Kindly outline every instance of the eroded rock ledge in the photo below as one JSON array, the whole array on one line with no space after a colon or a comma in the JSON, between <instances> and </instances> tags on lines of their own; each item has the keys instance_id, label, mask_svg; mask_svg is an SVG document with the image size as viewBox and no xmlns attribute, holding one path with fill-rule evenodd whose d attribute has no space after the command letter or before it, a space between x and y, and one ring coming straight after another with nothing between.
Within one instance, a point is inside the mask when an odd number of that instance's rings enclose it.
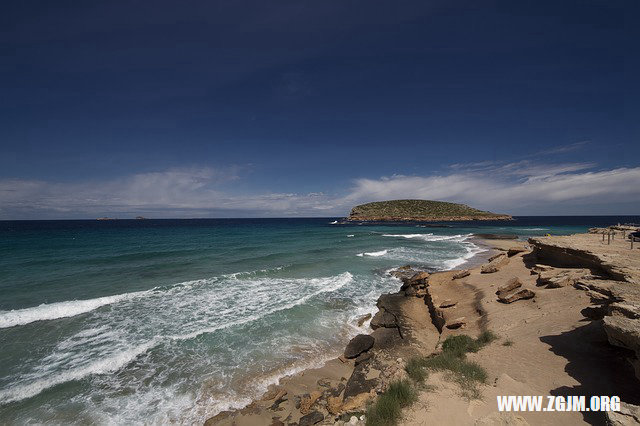
<instances>
[{"instance_id":1,"label":"eroded rock ledge","mask_svg":"<svg viewBox=\"0 0 640 426\"><path fill-rule=\"evenodd\" d=\"M531 270L539 274L538 283L550 287L569 285L588 292L594 306L584 309L583 314L592 320L601 320L610 344L627 349L629 354L628 360L634 368L637 377L640 381L640 250L634 249L620 241L616 244L608 244L592 233L567 237L552 237L532 238L528 241L533 247L533 254L537 262L562 268L550 268L538 265Z\"/></svg>"}]
</instances>

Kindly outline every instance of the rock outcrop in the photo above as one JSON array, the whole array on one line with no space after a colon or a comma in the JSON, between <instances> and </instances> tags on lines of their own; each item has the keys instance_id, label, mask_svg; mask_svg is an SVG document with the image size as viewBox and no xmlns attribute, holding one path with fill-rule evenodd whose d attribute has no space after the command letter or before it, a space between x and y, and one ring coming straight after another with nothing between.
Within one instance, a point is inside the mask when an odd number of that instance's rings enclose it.
<instances>
[{"instance_id":1,"label":"rock outcrop","mask_svg":"<svg viewBox=\"0 0 640 426\"><path fill-rule=\"evenodd\" d=\"M528 289L520 289L522 286L522 284L518 278L515 277L510 280L504 285L498 288L496 292L499 301L503 303L509 304L514 302L518 300L526 300L535 297L535 293Z\"/></svg>"},{"instance_id":2,"label":"rock outcrop","mask_svg":"<svg viewBox=\"0 0 640 426\"><path fill-rule=\"evenodd\" d=\"M538 274L538 284L553 287L572 285L579 289L587 291L594 306L585 309L581 312L590 319L601 319L610 344L627 349L630 355L628 360L635 370L636 376L640 380L640 263L638 252L620 241L616 244L602 242L596 235L585 234L568 237L543 237L530 239L537 262L547 264L547 266L537 265L533 268Z\"/></svg>"},{"instance_id":3,"label":"rock outcrop","mask_svg":"<svg viewBox=\"0 0 640 426\"><path fill-rule=\"evenodd\" d=\"M508 256L504 253L500 253L489 258L490 262L486 264L481 267L481 273L485 274L490 273L494 273L498 271L505 265L509 262Z\"/></svg>"},{"instance_id":4,"label":"rock outcrop","mask_svg":"<svg viewBox=\"0 0 640 426\"><path fill-rule=\"evenodd\" d=\"M363 334L359 334L352 339L346 347L344 353L344 357L348 359L356 358L356 357L372 348L375 342L374 336Z\"/></svg>"}]
</instances>

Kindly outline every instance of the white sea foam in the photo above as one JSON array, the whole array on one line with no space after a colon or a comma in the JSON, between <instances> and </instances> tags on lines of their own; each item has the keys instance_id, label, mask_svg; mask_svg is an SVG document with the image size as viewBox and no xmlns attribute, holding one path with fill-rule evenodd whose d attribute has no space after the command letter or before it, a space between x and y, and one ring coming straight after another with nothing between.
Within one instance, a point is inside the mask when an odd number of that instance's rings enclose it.
<instances>
[{"instance_id":1,"label":"white sea foam","mask_svg":"<svg viewBox=\"0 0 640 426\"><path fill-rule=\"evenodd\" d=\"M131 300L149 294L151 291L142 291L102 297L91 299L59 302L48 304L43 304L33 307L8 311L0 311L0 328L6 328L15 326L28 324L36 321L49 320L70 317L89 312L101 307L127 300Z\"/></svg>"},{"instance_id":2,"label":"white sea foam","mask_svg":"<svg viewBox=\"0 0 640 426\"><path fill-rule=\"evenodd\" d=\"M450 270L448 269L453 269L465 263L472 258L477 254L485 251L486 250L474 244L470 243L466 243L464 246L466 252L464 255L454 259L448 260L444 262L445 269Z\"/></svg>"},{"instance_id":3,"label":"white sea foam","mask_svg":"<svg viewBox=\"0 0 640 426\"><path fill-rule=\"evenodd\" d=\"M75 369L63 372L54 376L45 378L28 383L15 385L5 390L0 390L0 403L7 403L33 397L46 389L69 381L78 380L91 375L110 373L118 370L123 367L155 345L157 341L153 340L128 350L116 353L111 356L100 359L80 368Z\"/></svg>"},{"instance_id":4,"label":"white sea foam","mask_svg":"<svg viewBox=\"0 0 640 426\"><path fill-rule=\"evenodd\" d=\"M319 278L253 278L242 280L229 276L224 280L200 280L148 291L147 297L126 299L132 303L123 303L112 310L95 314L86 320L89 327L59 342L53 351L15 379L11 387L0 390L0 403L6 403L32 397L51 387L70 381L120 370L136 358L163 342L182 341L196 338L201 335L259 320L266 316L298 306L321 294L336 291L353 281L352 273L345 272L335 276ZM221 286L228 286L230 278L234 280L234 292L220 292ZM140 323L134 318L141 313L146 316L144 322ZM238 305L237 300L246 301Z\"/></svg>"},{"instance_id":5,"label":"white sea foam","mask_svg":"<svg viewBox=\"0 0 640 426\"><path fill-rule=\"evenodd\" d=\"M366 252L357 254L357 256L362 257L367 256L374 257L378 257L386 255L388 252L388 250L380 250L382 251L372 252Z\"/></svg>"},{"instance_id":6,"label":"white sea foam","mask_svg":"<svg viewBox=\"0 0 640 426\"><path fill-rule=\"evenodd\" d=\"M465 240L472 234L461 235L463 234L453 235L435 235L432 233L428 233L426 234L383 234L384 237L390 237L412 239L417 239L429 242L442 241L456 241L460 242Z\"/></svg>"},{"instance_id":7,"label":"white sea foam","mask_svg":"<svg viewBox=\"0 0 640 426\"><path fill-rule=\"evenodd\" d=\"M352 234L348 234L350 235L347 235L347 237L353 237L356 235Z\"/></svg>"},{"instance_id":8,"label":"white sea foam","mask_svg":"<svg viewBox=\"0 0 640 426\"><path fill-rule=\"evenodd\" d=\"M329 223L332 224L338 224L338 221L336 220L332 222Z\"/></svg>"}]
</instances>

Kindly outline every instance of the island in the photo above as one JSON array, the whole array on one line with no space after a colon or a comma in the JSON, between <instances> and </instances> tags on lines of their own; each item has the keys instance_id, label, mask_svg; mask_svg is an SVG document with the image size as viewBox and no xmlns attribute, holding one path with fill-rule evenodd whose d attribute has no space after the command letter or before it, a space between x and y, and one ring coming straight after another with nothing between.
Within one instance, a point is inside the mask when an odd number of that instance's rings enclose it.
<instances>
[{"instance_id":1,"label":"island","mask_svg":"<svg viewBox=\"0 0 640 426\"><path fill-rule=\"evenodd\" d=\"M360 205L353 208L347 220L352 221L385 222L403 222L410 221L415 222L464 221L487 220L513 220L510 215L493 213L476 209L463 204L439 201L405 199L373 202Z\"/></svg>"}]
</instances>

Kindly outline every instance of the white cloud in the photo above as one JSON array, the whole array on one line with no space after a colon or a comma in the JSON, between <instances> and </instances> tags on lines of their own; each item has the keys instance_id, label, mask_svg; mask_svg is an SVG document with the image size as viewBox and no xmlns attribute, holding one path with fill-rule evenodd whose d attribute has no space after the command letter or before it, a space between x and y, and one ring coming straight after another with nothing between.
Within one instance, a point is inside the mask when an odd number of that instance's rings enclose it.
<instances>
[{"instance_id":1,"label":"white cloud","mask_svg":"<svg viewBox=\"0 0 640 426\"><path fill-rule=\"evenodd\" d=\"M589 172L584 170L590 165L584 164L566 165L536 166L517 169L510 165L506 167L496 167L479 172L459 173L422 177L395 176L390 178L372 179L358 179L349 195L343 199L351 203L396 198L412 198L446 200L465 203L479 208L509 212L517 211L524 215L522 207L535 206L537 212L542 207L560 203L587 204L630 203L640 206L640 168L619 168L611 170ZM512 180L513 174L519 177Z\"/></svg>"},{"instance_id":2,"label":"white cloud","mask_svg":"<svg viewBox=\"0 0 640 426\"><path fill-rule=\"evenodd\" d=\"M191 168L187 169L173 169L163 172L143 173L117 179L79 183L56 183L33 180L10 179L0 180L0 218L13 218L38 216L55 217L88 217L118 213L133 215L147 212L163 217L187 217L215 215L224 215L225 211L249 214L256 212L263 215L300 215L325 209L327 196L321 193L304 194L286 193L268 193L253 195L230 194L220 189L222 184L238 179L238 169Z\"/></svg>"},{"instance_id":3,"label":"white cloud","mask_svg":"<svg viewBox=\"0 0 640 426\"><path fill-rule=\"evenodd\" d=\"M334 216L346 215L353 205L370 201L404 198L434 199L466 203L477 208L513 214L590 214L575 206L597 205L599 213L622 214L615 206L624 205L636 215L640 209L640 167L590 171L592 164L576 163L543 165L523 161L509 164L484 164L480 167L460 165L450 172L427 176L409 176L397 175L375 179L355 179L339 196L320 192L305 194L276 192L243 194L228 189L238 177L238 168L218 169L207 168L173 169L161 172L137 174L112 180L69 183L14 179L0 180L0 219L31 218L97 217L103 215L130 217L140 214L153 217Z\"/></svg>"}]
</instances>

